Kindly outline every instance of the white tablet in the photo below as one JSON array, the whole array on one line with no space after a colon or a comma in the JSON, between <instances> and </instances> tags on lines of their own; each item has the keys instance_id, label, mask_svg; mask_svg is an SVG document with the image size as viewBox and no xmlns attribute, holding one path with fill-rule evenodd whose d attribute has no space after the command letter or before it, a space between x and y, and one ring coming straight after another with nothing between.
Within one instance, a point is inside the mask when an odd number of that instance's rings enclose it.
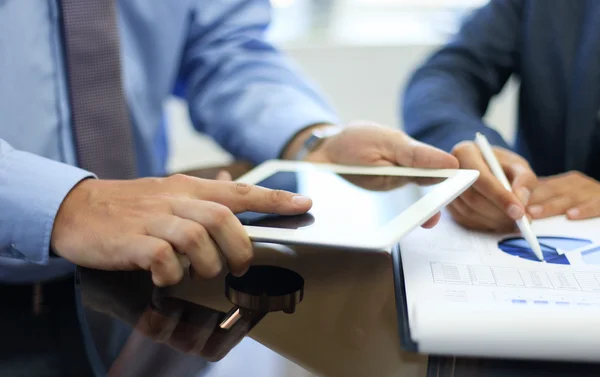
<instances>
[{"instance_id":1,"label":"white tablet","mask_svg":"<svg viewBox=\"0 0 600 377\"><path fill-rule=\"evenodd\" d=\"M435 170L395 167L358 167L342 165L314 164L303 162L273 160L263 163L238 179L237 181L275 189L281 189L305 195L312 199L314 205L307 214L296 216L284 216L246 212L237 215L253 241L289 244L302 244L374 250L389 250L409 231L420 226L474 183L480 173L472 170Z\"/></svg>"}]
</instances>

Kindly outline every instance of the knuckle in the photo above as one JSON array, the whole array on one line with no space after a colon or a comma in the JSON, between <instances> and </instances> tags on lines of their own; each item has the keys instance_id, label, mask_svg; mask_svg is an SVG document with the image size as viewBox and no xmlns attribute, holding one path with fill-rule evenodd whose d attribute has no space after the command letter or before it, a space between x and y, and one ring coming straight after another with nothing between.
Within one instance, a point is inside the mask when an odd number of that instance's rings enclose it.
<instances>
[{"instance_id":1,"label":"knuckle","mask_svg":"<svg viewBox=\"0 0 600 377\"><path fill-rule=\"evenodd\" d=\"M183 234L184 241L184 245L189 248L193 248L197 247L201 244L206 240L208 235L205 229L199 225L195 224L186 227L182 230Z\"/></svg>"},{"instance_id":2,"label":"knuckle","mask_svg":"<svg viewBox=\"0 0 600 377\"><path fill-rule=\"evenodd\" d=\"M473 152L474 143L471 141L463 141L455 145L451 152L453 155L459 159Z\"/></svg>"},{"instance_id":3,"label":"knuckle","mask_svg":"<svg viewBox=\"0 0 600 377\"><path fill-rule=\"evenodd\" d=\"M581 172L573 170L571 171L569 171L566 175L569 179L578 180L580 180L584 178L584 176Z\"/></svg>"},{"instance_id":4,"label":"knuckle","mask_svg":"<svg viewBox=\"0 0 600 377\"><path fill-rule=\"evenodd\" d=\"M217 277L222 272L223 268L222 263L213 262L206 265L205 265L203 270L204 270L203 276L208 279L211 279Z\"/></svg>"},{"instance_id":5,"label":"knuckle","mask_svg":"<svg viewBox=\"0 0 600 377\"><path fill-rule=\"evenodd\" d=\"M151 258L152 264L162 265L167 264L171 256L172 250L170 245L166 243L158 245L151 250Z\"/></svg>"},{"instance_id":6,"label":"knuckle","mask_svg":"<svg viewBox=\"0 0 600 377\"><path fill-rule=\"evenodd\" d=\"M249 184L241 182L236 182L234 186L235 193L239 195L244 196L248 195L252 190L253 186Z\"/></svg>"},{"instance_id":7,"label":"knuckle","mask_svg":"<svg viewBox=\"0 0 600 377\"><path fill-rule=\"evenodd\" d=\"M231 211L225 206L215 203L210 209L210 216L213 224L222 225L226 223L233 215Z\"/></svg>"},{"instance_id":8,"label":"knuckle","mask_svg":"<svg viewBox=\"0 0 600 377\"><path fill-rule=\"evenodd\" d=\"M147 177L143 178L140 178L140 181L142 181L153 187L157 187L161 185L165 182L165 178L153 177Z\"/></svg>"},{"instance_id":9,"label":"knuckle","mask_svg":"<svg viewBox=\"0 0 600 377\"><path fill-rule=\"evenodd\" d=\"M216 262L205 262L200 266L192 266L194 272L194 276L197 276L203 279L212 279L220 275L223 269L222 263L214 261Z\"/></svg>"},{"instance_id":10,"label":"knuckle","mask_svg":"<svg viewBox=\"0 0 600 377\"><path fill-rule=\"evenodd\" d=\"M282 202L286 200L287 194L285 191L281 190L271 190L268 195L269 195L269 201L273 203L278 203Z\"/></svg>"},{"instance_id":11,"label":"knuckle","mask_svg":"<svg viewBox=\"0 0 600 377\"><path fill-rule=\"evenodd\" d=\"M181 186L187 186L197 179L191 176L185 174L179 173L167 177L166 181L174 187Z\"/></svg>"},{"instance_id":12,"label":"knuckle","mask_svg":"<svg viewBox=\"0 0 600 377\"><path fill-rule=\"evenodd\" d=\"M501 193L497 193L499 202L503 205L504 208L507 208L515 203L520 203L519 199L513 194L509 192L503 192Z\"/></svg>"},{"instance_id":13,"label":"knuckle","mask_svg":"<svg viewBox=\"0 0 600 377\"><path fill-rule=\"evenodd\" d=\"M254 258L254 251L249 241L244 247L240 247L235 253L233 258L228 262L232 264L231 267L237 270L245 270L252 262Z\"/></svg>"},{"instance_id":14,"label":"knuckle","mask_svg":"<svg viewBox=\"0 0 600 377\"><path fill-rule=\"evenodd\" d=\"M188 181L190 177L186 175L181 173L177 173L177 174L172 175L166 179L170 180L168 181L179 182L186 182Z\"/></svg>"},{"instance_id":15,"label":"knuckle","mask_svg":"<svg viewBox=\"0 0 600 377\"><path fill-rule=\"evenodd\" d=\"M452 150L454 152L459 153L463 152L469 148L469 145L473 142L469 141L461 141L454 146Z\"/></svg>"}]
</instances>

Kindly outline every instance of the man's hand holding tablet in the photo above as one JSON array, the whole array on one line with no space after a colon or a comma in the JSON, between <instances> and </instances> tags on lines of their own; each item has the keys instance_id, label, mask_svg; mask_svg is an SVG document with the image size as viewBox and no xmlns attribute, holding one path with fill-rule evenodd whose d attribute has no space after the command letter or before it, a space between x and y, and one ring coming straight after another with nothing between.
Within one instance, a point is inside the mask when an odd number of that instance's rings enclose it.
<instances>
[{"instance_id":1,"label":"man's hand holding tablet","mask_svg":"<svg viewBox=\"0 0 600 377\"><path fill-rule=\"evenodd\" d=\"M323 163L360 166L398 166L431 169L458 169L459 165L458 160L453 156L441 150L413 139L400 130L375 124L358 123L340 129L340 132L326 139L316 150L312 151L305 156L304 161L319 163ZM432 227L439 221L439 213L422 225L428 228ZM290 158L296 153L299 147L292 144L284 156ZM314 128L327 127L338 127L329 125L321 125Z\"/></svg>"},{"instance_id":2,"label":"man's hand holding tablet","mask_svg":"<svg viewBox=\"0 0 600 377\"><path fill-rule=\"evenodd\" d=\"M304 195L312 199L313 205L307 216L292 216L262 215L258 213L243 213L239 215L253 241L316 245L360 249L388 250L405 234L419 225L430 229L439 221L439 211L472 184L479 174L475 171L458 171L458 160L453 156L438 149L414 140L400 130L373 124L359 124L345 127L330 125L318 125L301 132L282 155L285 159L299 160L303 162L269 161L242 177L238 181L273 189L282 189ZM318 133L322 135L316 145L314 140Z\"/></svg>"}]
</instances>

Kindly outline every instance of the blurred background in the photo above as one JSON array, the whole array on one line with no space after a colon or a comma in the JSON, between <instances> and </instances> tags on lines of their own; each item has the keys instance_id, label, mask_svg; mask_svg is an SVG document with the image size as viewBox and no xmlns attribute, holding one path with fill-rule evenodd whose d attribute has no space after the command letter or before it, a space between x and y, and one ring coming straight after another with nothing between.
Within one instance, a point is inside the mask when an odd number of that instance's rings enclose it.
<instances>
[{"instance_id":1,"label":"blurred background","mask_svg":"<svg viewBox=\"0 0 600 377\"><path fill-rule=\"evenodd\" d=\"M485 4L488 0L270 0L273 6L273 22L268 33L269 39L289 55L323 91L333 104L342 120L369 119L394 127L402 127L398 109L401 92L407 78L418 64L434 49L449 38L459 27L463 19L476 8ZM231 157L207 139L191 130L185 103L173 99L166 105L171 119L170 138L173 153L169 165L170 172L230 162ZM502 95L495 102L486 116L489 124L499 129L504 136L511 140L515 115L514 84L510 83Z\"/></svg>"},{"instance_id":2,"label":"blurred background","mask_svg":"<svg viewBox=\"0 0 600 377\"><path fill-rule=\"evenodd\" d=\"M393 127L402 127L398 107L406 80L415 68L425 57L457 31L463 19L477 7L484 5L488 0L270 0L273 6L273 22L268 32L268 38L291 57L311 80L319 86L335 107L342 120L369 119ZM171 172L226 163L232 158L208 139L194 132L190 125L185 103L173 99L167 105L170 122L170 140L173 153L168 165ZM248 377L306 377L311 375L248 338L223 361L216 365L208 377L240 375L240 370ZM496 128L511 141L515 116L515 84L511 81L500 97L493 103L486 117L488 124Z\"/></svg>"}]
</instances>

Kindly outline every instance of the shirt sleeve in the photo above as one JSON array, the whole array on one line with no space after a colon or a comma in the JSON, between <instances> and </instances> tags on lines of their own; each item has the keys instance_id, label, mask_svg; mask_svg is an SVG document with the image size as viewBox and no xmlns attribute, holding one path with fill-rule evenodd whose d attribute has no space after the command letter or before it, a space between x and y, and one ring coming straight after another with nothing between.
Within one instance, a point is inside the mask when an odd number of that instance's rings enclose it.
<instances>
[{"instance_id":1,"label":"shirt sleeve","mask_svg":"<svg viewBox=\"0 0 600 377\"><path fill-rule=\"evenodd\" d=\"M320 93L283 54L265 40L265 32L270 22L271 8L269 0L230 0L202 2L192 15L187 43L182 60L180 79L184 84L192 121L196 128L208 134L236 157L256 163L279 156L283 148L292 137L304 128L319 123L339 123L333 109Z\"/></svg>"},{"instance_id":2,"label":"shirt sleeve","mask_svg":"<svg viewBox=\"0 0 600 377\"><path fill-rule=\"evenodd\" d=\"M492 144L509 148L499 133L486 125L482 119L489 105L491 98L499 93L509 78L518 69L518 48L523 4L523 0L491 0L488 4L475 11L465 22L458 33L450 42L434 53L419 67L411 78L404 93L403 112L404 127L410 135L422 141L449 151L459 142L465 140L473 140L476 133L480 132L486 135Z\"/></svg>"},{"instance_id":3,"label":"shirt sleeve","mask_svg":"<svg viewBox=\"0 0 600 377\"><path fill-rule=\"evenodd\" d=\"M0 139L0 254L5 257L20 259L37 264L45 264L49 261L50 239L55 217L62 202L73 187L83 179L94 176L90 173L75 167L12 148L6 141Z\"/></svg>"}]
</instances>

